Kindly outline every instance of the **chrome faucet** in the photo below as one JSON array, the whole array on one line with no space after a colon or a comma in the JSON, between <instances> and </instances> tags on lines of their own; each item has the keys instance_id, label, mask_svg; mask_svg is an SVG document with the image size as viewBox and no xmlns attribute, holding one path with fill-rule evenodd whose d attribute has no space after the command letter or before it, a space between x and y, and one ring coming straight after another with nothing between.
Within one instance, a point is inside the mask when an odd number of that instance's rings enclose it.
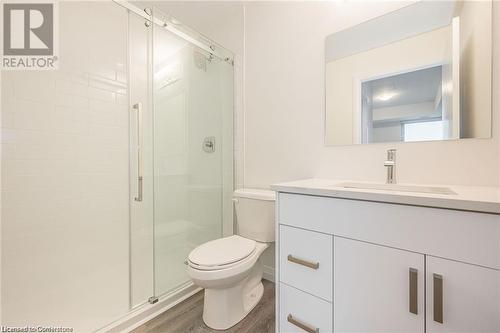
<instances>
[{"instance_id":1,"label":"chrome faucet","mask_svg":"<svg viewBox=\"0 0 500 333\"><path fill-rule=\"evenodd\" d=\"M384 166L387 167L387 178L386 183L389 184L396 184L396 169L395 171L396 165L396 149L390 149L388 150L387 151L387 158L385 162L384 161Z\"/></svg>"}]
</instances>

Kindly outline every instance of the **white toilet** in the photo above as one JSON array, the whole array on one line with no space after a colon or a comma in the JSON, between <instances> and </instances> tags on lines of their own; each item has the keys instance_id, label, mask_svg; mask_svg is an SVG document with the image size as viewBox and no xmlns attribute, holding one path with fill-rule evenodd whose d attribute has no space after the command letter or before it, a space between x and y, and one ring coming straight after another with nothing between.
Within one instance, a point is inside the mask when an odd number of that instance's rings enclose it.
<instances>
[{"instance_id":1,"label":"white toilet","mask_svg":"<svg viewBox=\"0 0 500 333\"><path fill-rule=\"evenodd\" d=\"M261 281L263 273L262 263L260 257L264 250L275 240L274 211L275 194L273 191L252 189L239 189L234 192L234 198L237 222L237 235L230 236L205 243L197 247L188 256L188 274L196 285L205 288L203 319L206 325L213 329L222 330L230 328L242 320L255 306L263 296L263 285Z\"/></svg>"}]
</instances>

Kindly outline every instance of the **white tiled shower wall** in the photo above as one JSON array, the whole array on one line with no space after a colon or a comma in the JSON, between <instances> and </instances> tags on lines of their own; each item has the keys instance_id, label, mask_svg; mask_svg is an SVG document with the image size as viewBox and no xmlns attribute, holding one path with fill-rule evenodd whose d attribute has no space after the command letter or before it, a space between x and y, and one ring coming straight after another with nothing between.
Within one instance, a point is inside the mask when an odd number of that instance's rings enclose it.
<instances>
[{"instance_id":1,"label":"white tiled shower wall","mask_svg":"<svg viewBox=\"0 0 500 333\"><path fill-rule=\"evenodd\" d=\"M128 229L128 117L126 66L127 62L127 16L123 9L112 3L84 2L64 3L60 2L60 71L2 72L2 319L4 325L58 325L74 327L76 332L89 332L106 324L128 311L129 300Z\"/></svg>"}]
</instances>

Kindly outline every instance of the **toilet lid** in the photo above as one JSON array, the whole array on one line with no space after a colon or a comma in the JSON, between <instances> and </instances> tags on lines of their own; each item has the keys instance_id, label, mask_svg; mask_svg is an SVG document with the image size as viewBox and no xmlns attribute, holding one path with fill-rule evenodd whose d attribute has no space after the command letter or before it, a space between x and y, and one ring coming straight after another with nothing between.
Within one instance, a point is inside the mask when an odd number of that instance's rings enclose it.
<instances>
[{"instance_id":1,"label":"toilet lid","mask_svg":"<svg viewBox=\"0 0 500 333\"><path fill-rule=\"evenodd\" d=\"M254 240L247 239L236 235L210 241L199 246L190 253L188 258L190 262L202 266L218 266L230 264L241 260L247 257L255 250L256 244Z\"/></svg>"}]
</instances>

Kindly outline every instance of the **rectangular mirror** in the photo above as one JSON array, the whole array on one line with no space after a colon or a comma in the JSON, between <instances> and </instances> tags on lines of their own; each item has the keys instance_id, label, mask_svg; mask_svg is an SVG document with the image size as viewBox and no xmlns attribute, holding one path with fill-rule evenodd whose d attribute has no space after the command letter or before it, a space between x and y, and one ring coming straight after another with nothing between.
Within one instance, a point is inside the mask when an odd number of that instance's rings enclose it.
<instances>
[{"instance_id":1,"label":"rectangular mirror","mask_svg":"<svg viewBox=\"0 0 500 333\"><path fill-rule=\"evenodd\" d=\"M491 136L492 28L492 1L421 1L385 15L327 36L325 47L326 104L325 143L329 145L344 145L386 142L406 142L471 138L487 138Z\"/></svg>"}]
</instances>

